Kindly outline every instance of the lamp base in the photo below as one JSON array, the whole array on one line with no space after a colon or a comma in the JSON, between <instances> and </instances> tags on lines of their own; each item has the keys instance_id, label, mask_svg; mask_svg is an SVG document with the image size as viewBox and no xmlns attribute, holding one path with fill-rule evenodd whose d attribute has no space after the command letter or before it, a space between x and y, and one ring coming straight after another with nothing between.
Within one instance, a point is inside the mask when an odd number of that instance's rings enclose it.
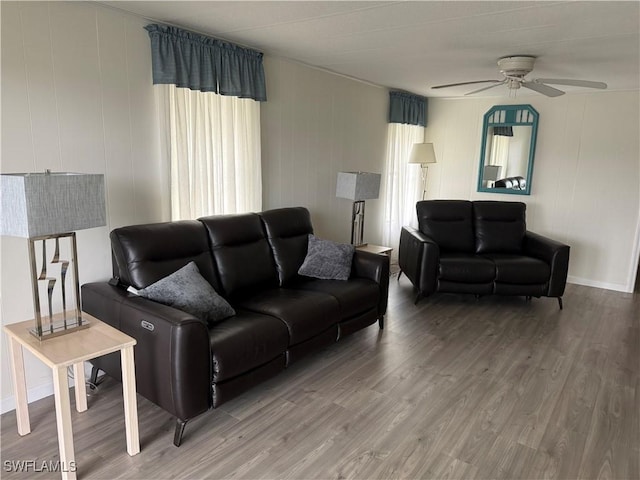
<instances>
[{"instance_id":1,"label":"lamp base","mask_svg":"<svg viewBox=\"0 0 640 480\"><path fill-rule=\"evenodd\" d=\"M40 341L60 336L90 327L89 321L80 317L76 317L74 312L70 312L70 315L65 319L59 320L61 313L53 317L58 320L47 325L42 325L40 333L38 329L37 321L35 326L28 331Z\"/></svg>"},{"instance_id":2,"label":"lamp base","mask_svg":"<svg viewBox=\"0 0 640 480\"><path fill-rule=\"evenodd\" d=\"M40 340L51 338L87 327L88 323L82 319L80 300L80 293L78 279L76 233L74 232L28 238L28 240L35 322L35 327L29 331ZM46 284L48 323L44 324L40 306L40 283ZM67 275L70 269L74 280L71 285L74 296L74 310L67 309ZM60 291L60 298L62 305L62 313L53 315L53 299L57 284ZM61 258L60 239L68 239L70 248L71 260ZM35 249L35 245L39 242L42 248L42 255L39 275ZM47 255L47 240L55 241L55 250L50 261ZM60 265L56 269L50 268L55 265Z\"/></svg>"},{"instance_id":3,"label":"lamp base","mask_svg":"<svg viewBox=\"0 0 640 480\"><path fill-rule=\"evenodd\" d=\"M427 181L428 165L426 164L422 164L421 167L422 190L422 199L423 201L427 199Z\"/></svg>"},{"instance_id":4,"label":"lamp base","mask_svg":"<svg viewBox=\"0 0 640 480\"><path fill-rule=\"evenodd\" d=\"M351 244L358 246L363 245L364 222L365 204L364 200L353 201L352 212Z\"/></svg>"}]
</instances>

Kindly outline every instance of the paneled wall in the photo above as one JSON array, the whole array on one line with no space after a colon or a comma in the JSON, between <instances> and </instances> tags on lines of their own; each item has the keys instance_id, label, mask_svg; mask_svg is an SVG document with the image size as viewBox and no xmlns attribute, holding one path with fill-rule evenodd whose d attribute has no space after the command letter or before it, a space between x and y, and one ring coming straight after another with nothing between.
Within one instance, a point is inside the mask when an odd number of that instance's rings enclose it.
<instances>
[{"instance_id":1,"label":"paneled wall","mask_svg":"<svg viewBox=\"0 0 640 480\"><path fill-rule=\"evenodd\" d=\"M151 75L149 42L143 20L86 2L1 2L1 37L2 111L1 172L68 171L105 174L108 226L78 232L80 283L109 278L111 271L108 232L117 226L168 219L167 175L160 159ZM1 322L7 324L29 319L33 317L26 239L3 237L1 241ZM25 358L31 397L38 398L51 392L51 372L29 355ZM13 408L6 340L2 334L2 411Z\"/></svg>"},{"instance_id":2,"label":"paneled wall","mask_svg":"<svg viewBox=\"0 0 640 480\"><path fill-rule=\"evenodd\" d=\"M388 91L384 89L280 59L265 57L268 101L261 106L263 181L263 209L291 206L305 206L310 210L316 235L346 243L350 240L351 200L335 198L337 173L341 171L364 171L382 173L387 131ZM379 244L381 237L381 200L367 200L366 204L365 227L365 241Z\"/></svg>"},{"instance_id":3,"label":"paneled wall","mask_svg":"<svg viewBox=\"0 0 640 480\"><path fill-rule=\"evenodd\" d=\"M569 274L569 282L623 291L631 291L635 278L640 229L640 189L639 92L601 92L590 94L575 94L554 98L536 96L520 96L515 99L429 99L429 124L426 131L427 141L434 141L438 163L429 169L429 197L524 201L527 205L527 215L529 228L567 243L572 247ZM483 116L494 104L530 103L540 114L531 196L476 193Z\"/></svg>"}]
</instances>

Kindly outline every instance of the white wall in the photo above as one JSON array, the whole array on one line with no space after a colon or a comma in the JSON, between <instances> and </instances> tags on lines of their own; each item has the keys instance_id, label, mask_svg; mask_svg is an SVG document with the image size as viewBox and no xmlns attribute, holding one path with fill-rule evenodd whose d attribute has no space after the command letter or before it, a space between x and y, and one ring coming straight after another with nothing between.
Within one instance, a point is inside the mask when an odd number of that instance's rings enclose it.
<instances>
[{"instance_id":1,"label":"white wall","mask_svg":"<svg viewBox=\"0 0 640 480\"><path fill-rule=\"evenodd\" d=\"M151 77L149 42L142 19L89 3L64 3L0 2L2 46L1 173L45 170L102 173L106 174L108 226L78 232L80 283L108 278L111 272L107 231L121 225L169 219L168 170L161 160ZM433 198L471 198L520 199L527 202L529 228L571 244L571 281L625 291L634 275L634 239L640 211L640 149L638 143L638 92L611 93L550 98L524 97L510 103L531 103L541 114L532 196L524 197L475 193L483 115L496 101L491 99L430 100L426 141L434 141L438 163L430 168L428 194ZM265 64L269 100L261 106L264 209L303 204L310 209L317 235L348 242L350 230L350 200L335 198L336 172L347 170L382 172L387 131L388 92L382 89L280 59L266 57ZM4 325L32 318L32 308L25 239L1 238L1 321ZM28 386L32 400L51 393L51 373L36 360L27 355ZM379 200L367 201L365 241L380 243L382 209ZM1 411L13 408L5 338L2 334Z\"/></svg>"},{"instance_id":2,"label":"white wall","mask_svg":"<svg viewBox=\"0 0 640 480\"><path fill-rule=\"evenodd\" d=\"M632 291L636 268L640 214L640 194L639 93L635 91L566 95L561 97L523 96L516 99L430 99L426 139L434 142L438 163L429 170L429 198L487 199L524 201L527 205L528 228L571 245L569 282L622 291ZM483 115L493 104L531 104L540 114L531 196L476 193Z\"/></svg>"},{"instance_id":3,"label":"white wall","mask_svg":"<svg viewBox=\"0 0 640 480\"><path fill-rule=\"evenodd\" d=\"M388 93L386 89L376 87L281 59L265 57L265 67L268 101L261 105L263 184L263 208L268 209L289 206L305 206L310 210L315 232L318 236L344 242L350 241L351 201L335 197L337 176L339 171L364 171L382 173L387 132ZM381 200L367 200L366 204L365 225L365 241L380 244Z\"/></svg>"},{"instance_id":4,"label":"white wall","mask_svg":"<svg viewBox=\"0 0 640 480\"><path fill-rule=\"evenodd\" d=\"M78 232L79 265L80 283L110 278L111 266L108 231L120 225L168 220L168 199L164 169L160 162L151 74L149 42L143 20L89 3L61 3L1 2L1 62L2 85L1 172L70 171L105 174L108 226ZM1 323L8 324L31 319L33 315L26 243L25 239L1 237ZM51 372L29 354L25 359L31 399L51 394ZM2 333L2 373L1 386L2 412L14 408L8 362L6 338Z\"/></svg>"}]
</instances>

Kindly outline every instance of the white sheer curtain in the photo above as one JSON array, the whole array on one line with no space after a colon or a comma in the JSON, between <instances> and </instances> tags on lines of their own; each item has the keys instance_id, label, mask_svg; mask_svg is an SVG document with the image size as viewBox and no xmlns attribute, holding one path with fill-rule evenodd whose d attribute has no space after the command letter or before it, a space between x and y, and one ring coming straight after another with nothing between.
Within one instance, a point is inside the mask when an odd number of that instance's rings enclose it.
<instances>
[{"instance_id":1,"label":"white sheer curtain","mask_svg":"<svg viewBox=\"0 0 640 480\"><path fill-rule=\"evenodd\" d=\"M421 199L422 190L420 165L414 164L407 164L413 144L423 142L425 127L421 126L397 123L389 123L388 128L388 133L386 159L383 175L382 202L384 206L383 233L382 231L383 244L392 247L397 257L397 252L401 229L405 225L417 226L417 222L415 206L417 201Z\"/></svg>"},{"instance_id":2,"label":"white sheer curtain","mask_svg":"<svg viewBox=\"0 0 640 480\"><path fill-rule=\"evenodd\" d=\"M490 151L489 165L493 165L502 167L500 171L500 177L504 178L510 175L507 173L510 144L510 137L499 135L492 136L492 141Z\"/></svg>"},{"instance_id":3,"label":"white sheer curtain","mask_svg":"<svg viewBox=\"0 0 640 480\"><path fill-rule=\"evenodd\" d=\"M169 84L155 86L160 113L160 121L164 124L160 131L165 135L164 143L170 162L171 220L192 219L209 215L261 211L262 200L260 125L260 105L258 101L177 87Z\"/></svg>"}]
</instances>

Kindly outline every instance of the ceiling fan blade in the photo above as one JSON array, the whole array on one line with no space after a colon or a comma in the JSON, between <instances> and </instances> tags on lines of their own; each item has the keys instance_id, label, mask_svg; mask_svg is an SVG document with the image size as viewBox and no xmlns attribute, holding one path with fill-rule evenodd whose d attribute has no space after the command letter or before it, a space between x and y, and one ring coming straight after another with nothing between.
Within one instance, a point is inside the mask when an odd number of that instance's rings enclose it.
<instances>
[{"instance_id":1,"label":"ceiling fan blade","mask_svg":"<svg viewBox=\"0 0 640 480\"><path fill-rule=\"evenodd\" d=\"M436 89L452 87L465 85L483 83L503 83L503 81L499 80L481 80L479 81L474 81L457 83L441 85L431 87L432 89Z\"/></svg>"},{"instance_id":2,"label":"ceiling fan blade","mask_svg":"<svg viewBox=\"0 0 640 480\"><path fill-rule=\"evenodd\" d=\"M506 83L507 82L503 81L496 84L490 85L473 91L471 92L466 93L465 96L472 95L489 89L502 85Z\"/></svg>"},{"instance_id":3,"label":"ceiling fan blade","mask_svg":"<svg viewBox=\"0 0 640 480\"><path fill-rule=\"evenodd\" d=\"M565 92L550 86L541 83L525 81L521 83L522 87L530 89L549 97L555 97L563 95Z\"/></svg>"},{"instance_id":4,"label":"ceiling fan blade","mask_svg":"<svg viewBox=\"0 0 640 480\"><path fill-rule=\"evenodd\" d=\"M603 82L590 81L584 80L558 79L535 79L534 82L539 83L557 85L562 85L584 87L588 88L605 89L607 88L607 84Z\"/></svg>"}]
</instances>

